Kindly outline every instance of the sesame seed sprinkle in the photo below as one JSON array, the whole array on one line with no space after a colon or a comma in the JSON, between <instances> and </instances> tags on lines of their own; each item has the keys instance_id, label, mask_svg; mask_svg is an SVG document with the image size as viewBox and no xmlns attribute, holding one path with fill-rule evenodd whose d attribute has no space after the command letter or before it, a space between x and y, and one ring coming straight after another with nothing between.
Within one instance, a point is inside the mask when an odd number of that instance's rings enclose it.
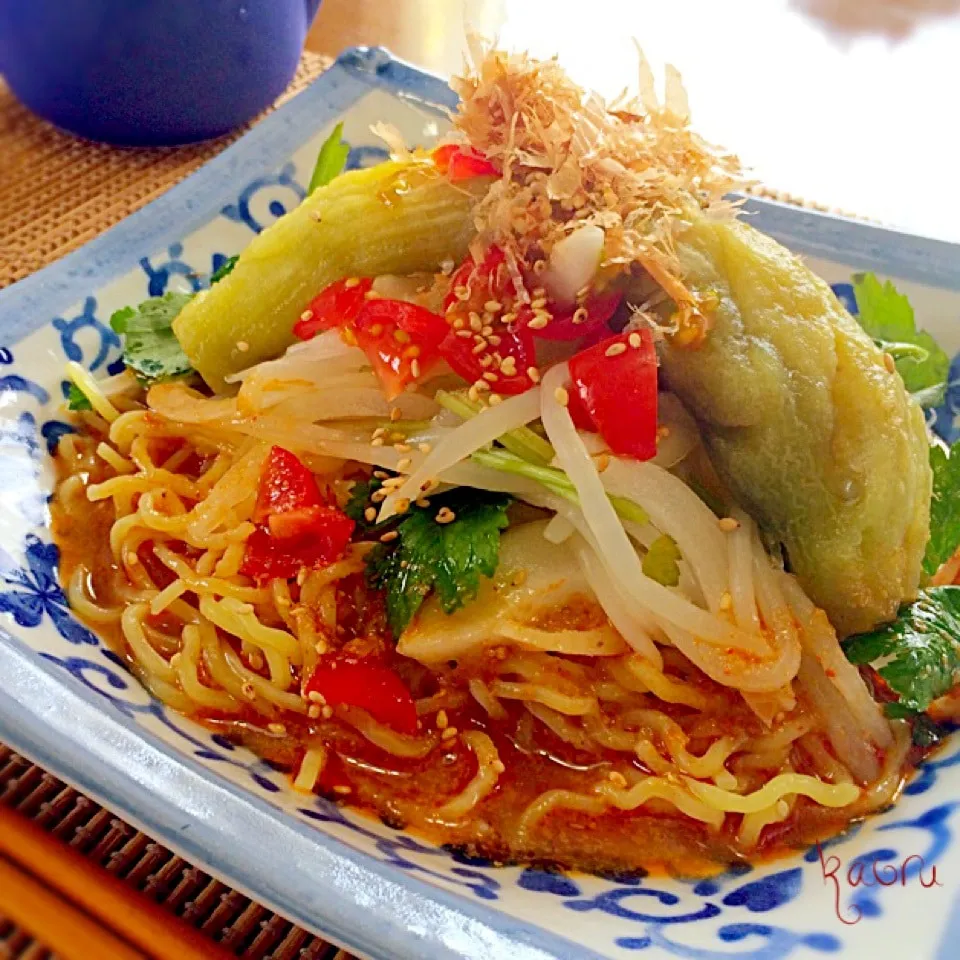
<instances>
[{"instance_id":1,"label":"sesame seed sprinkle","mask_svg":"<svg viewBox=\"0 0 960 960\"><path fill-rule=\"evenodd\" d=\"M628 341L631 348L638 349L642 344L642 339L639 333L635 331L629 334Z\"/></svg>"},{"instance_id":2,"label":"sesame seed sprinkle","mask_svg":"<svg viewBox=\"0 0 960 960\"><path fill-rule=\"evenodd\" d=\"M250 349L248 341L241 340L236 343L237 350L241 352L246 352Z\"/></svg>"},{"instance_id":3,"label":"sesame seed sprinkle","mask_svg":"<svg viewBox=\"0 0 960 960\"><path fill-rule=\"evenodd\" d=\"M450 523L456 519L456 514L447 507L442 507L438 512L435 517L436 522L442 525Z\"/></svg>"},{"instance_id":4,"label":"sesame seed sprinkle","mask_svg":"<svg viewBox=\"0 0 960 960\"><path fill-rule=\"evenodd\" d=\"M740 526L739 521L732 517L723 517L718 520L719 529L723 532L728 533L736 531Z\"/></svg>"},{"instance_id":5,"label":"sesame seed sprinkle","mask_svg":"<svg viewBox=\"0 0 960 960\"><path fill-rule=\"evenodd\" d=\"M381 535L380 542L384 543L388 543L394 540L398 539L399 535L398 531L392 530Z\"/></svg>"},{"instance_id":6,"label":"sesame seed sprinkle","mask_svg":"<svg viewBox=\"0 0 960 960\"><path fill-rule=\"evenodd\" d=\"M569 401L569 395L567 390L562 387L557 387L554 392L554 397L557 403L564 407L568 405Z\"/></svg>"},{"instance_id":7,"label":"sesame seed sprinkle","mask_svg":"<svg viewBox=\"0 0 960 960\"><path fill-rule=\"evenodd\" d=\"M607 348L605 352L605 356L610 357L615 357L626 352L627 347L623 342L618 342Z\"/></svg>"}]
</instances>

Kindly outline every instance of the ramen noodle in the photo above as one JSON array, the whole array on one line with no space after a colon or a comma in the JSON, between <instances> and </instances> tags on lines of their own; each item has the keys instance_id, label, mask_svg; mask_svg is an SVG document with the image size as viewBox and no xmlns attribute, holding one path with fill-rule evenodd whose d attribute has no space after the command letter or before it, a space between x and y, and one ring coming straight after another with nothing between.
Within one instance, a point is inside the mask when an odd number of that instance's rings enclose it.
<instances>
[{"instance_id":1,"label":"ramen noodle","mask_svg":"<svg viewBox=\"0 0 960 960\"><path fill-rule=\"evenodd\" d=\"M129 370L101 383L75 368L77 430L60 440L54 518L70 606L108 640L154 697L289 771L294 789L350 804L439 840L493 858L617 870L659 867L701 874L731 861L810 842L894 801L918 755L913 718L882 709L893 696L877 672L852 665L839 640L878 628L917 596L928 533L931 478L923 416L893 364L801 262L739 221L728 198L738 163L691 132L682 88L671 74L662 104L643 70L641 96L612 106L576 87L556 65L485 51L459 89L454 139L431 153L409 151L385 128L394 158L379 167L341 174L262 234L206 292L151 300L118 316Z\"/></svg>"}]
</instances>

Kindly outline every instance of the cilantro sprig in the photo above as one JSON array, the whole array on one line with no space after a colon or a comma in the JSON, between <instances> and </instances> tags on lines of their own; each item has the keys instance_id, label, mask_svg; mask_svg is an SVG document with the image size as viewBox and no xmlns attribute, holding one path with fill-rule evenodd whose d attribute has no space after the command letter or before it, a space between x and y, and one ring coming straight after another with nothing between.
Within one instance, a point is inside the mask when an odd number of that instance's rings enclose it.
<instances>
[{"instance_id":1,"label":"cilantro sprig","mask_svg":"<svg viewBox=\"0 0 960 960\"><path fill-rule=\"evenodd\" d=\"M930 512L930 535L923 561L923 569L931 577L942 564L948 560L960 544L960 441L958 441L947 454L939 445L931 445L929 455L933 478Z\"/></svg>"},{"instance_id":2,"label":"cilantro sprig","mask_svg":"<svg viewBox=\"0 0 960 960\"><path fill-rule=\"evenodd\" d=\"M68 409L76 412L93 409L90 401L80 388L75 384L70 382L66 399Z\"/></svg>"},{"instance_id":3,"label":"cilantro sprig","mask_svg":"<svg viewBox=\"0 0 960 960\"><path fill-rule=\"evenodd\" d=\"M886 712L893 717L904 717L924 712L935 699L947 693L960 679L960 586L941 586L924 590L917 600L901 607L896 620L873 631L855 636L844 643L846 657L855 665L873 664L879 675L897 697L897 701L886 704Z\"/></svg>"},{"instance_id":4,"label":"cilantro sprig","mask_svg":"<svg viewBox=\"0 0 960 960\"><path fill-rule=\"evenodd\" d=\"M922 407L932 407L942 403L945 394L950 364L950 359L931 334L917 327L913 309L907 297L899 292L889 280L882 284L872 272L853 276L853 286L859 314L858 319L865 332L884 350L891 355L907 389Z\"/></svg>"},{"instance_id":5,"label":"cilantro sprig","mask_svg":"<svg viewBox=\"0 0 960 960\"><path fill-rule=\"evenodd\" d=\"M508 526L507 510L512 500L510 496L463 488L430 498L430 507L411 507L409 511L382 524L370 524L363 518L371 496L379 487L380 481L375 479L354 487L346 512L369 534L380 534L389 529L397 535L387 542L378 542L367 558L366 578L371 586L384 592L388 622L395 637L399 637L410 623L429 594L435 593L444 612L450 614L477 596L482 578L495 575L499 559L501 531Z\"/></svg>"},{"instance_id":6,"label":"cilantro sprig","mask_svg":"<svg viewBox=\"0 0 960 960\"><path fill-rule=\"evenodd\" d=\"M140 303L136 308L128 306L114 312L110 319L110 327L124 338L123 360L142 383L148 384L184 376L192 372L192 367L173 331L172 325L174 320L193 295L169 292L161 297L154 297Z\"/></svg>"}]
</instances>

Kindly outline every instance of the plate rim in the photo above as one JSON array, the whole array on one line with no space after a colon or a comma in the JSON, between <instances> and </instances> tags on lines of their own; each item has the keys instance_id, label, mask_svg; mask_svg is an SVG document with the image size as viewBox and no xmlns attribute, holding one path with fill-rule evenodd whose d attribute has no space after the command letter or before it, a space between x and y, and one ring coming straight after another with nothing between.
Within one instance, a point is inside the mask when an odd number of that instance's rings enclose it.
<instances>
[{"instance_id":1,"label":"plate rim","mask_svg":"<svg viewBox=\"0 0 960 960\"><path fill-rule=\"evenodd\" d=\"M453 893L384 864L294 817L286 818L269 804L167 744L132 720L110 710L75 678L53 672L38 653L6 629L0 628L0 735L8 744L151 834L167 846L308 929L374 957L489 957L492 949L508 950L520 960L602 956L545 928ZM377 88L432 110L453 107L457 98L445 81L400 60L381 47L351 47L307 87L170 190L75 251L0 292L0 339L11 347L88 293L125 274L135 263L210 222L236 194L236 186L276 169L303 143L368 92ZM945 289L960 291L960 245L751 196L744 202L754 224L800 252L844 262ZM264 837L283 835L283 858L295 849L305 857L320 846L333 869L379 883L392 894L378 898L375 914L346 890L317 886L325 901L319 910L303 889L304 874L262 857ZM255 839L224 847L222 831L187 812L186 799L160 793L129 768L130 747L138 745L158 764L167 764L167 790L188 778L196 802L204 791L239 823L259 821ZM50 725L53 709L73 708L62 716L62 730ZM89 730L104 732L96 751L90 749ZM410 916L422 921L413 930Z\"/></svg>"}]
</instances>

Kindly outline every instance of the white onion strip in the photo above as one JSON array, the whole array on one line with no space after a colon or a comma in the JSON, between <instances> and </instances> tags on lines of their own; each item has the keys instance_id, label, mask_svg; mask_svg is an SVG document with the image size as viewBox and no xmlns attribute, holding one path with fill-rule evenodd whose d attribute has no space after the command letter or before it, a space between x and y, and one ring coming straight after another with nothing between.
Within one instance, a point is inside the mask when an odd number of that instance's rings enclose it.
<instances>
[{"instance_id":1,"label":"white onion strip","mask_svg":"<svg viewBox=\"0 0 960 960\"><path fill-rule=\"evenodd\" d=\"M606 569L591 548L582 537L577 536L574 541L574 549L588 584L614 627L633 649L661 671L663 664L662 656L647 632L632 614L628 606L624 604L614 584L607 575Z\"/></svg>"},{"instance_id":2,"label":"white onion strip","mask_svg":"<svg viewBox=\"0 0 960 960\"><path fill-rule=\"evenodd\" d=\"M656 615L704 639L740 650L749 649L756 650L758 638L744 633L692 604L683 597L649 578L643 573L640 560L610 502L594 463L580 439L566 406L557 400L557 393L569 379L567 364L560 364L550 369L544 377L542 388L541 418L549 440L553 444L559 464L577 489L583 516L607 568L621 583L625 592Z\"/></svg>"},{"instance_id":3,"label":"white onion strip","mask_svg":"<svg viewBox=\"0 0 960 960\"><path fill-rule=\"evenodd\" d=\"M711 611L719 612L722 595L727 589L729 579L726 546L715 516L693 491L678 478L654 464L613 458L601 476L602 485L608 493L620 496L640 504L660 531L669 535L676 541L683 557L697 578Z\"/></svg>"},{"instance_id":4,"label":"white onion strip","mask_svg":"<svg viewBox=\"0 0 960 960\"><path fill-rule=\"evenodd\" d=\"M444 471L466 459L474 452L490 444L505 433L524 425L537 418L541 407L539 386L487 409L456 428L414 468L403 485L384 500L379 515L379 521L386 520L395 514L397 501L404 499L411 501L422 495L424 485L438 478Z\"/></svg>"}]
</instances>

